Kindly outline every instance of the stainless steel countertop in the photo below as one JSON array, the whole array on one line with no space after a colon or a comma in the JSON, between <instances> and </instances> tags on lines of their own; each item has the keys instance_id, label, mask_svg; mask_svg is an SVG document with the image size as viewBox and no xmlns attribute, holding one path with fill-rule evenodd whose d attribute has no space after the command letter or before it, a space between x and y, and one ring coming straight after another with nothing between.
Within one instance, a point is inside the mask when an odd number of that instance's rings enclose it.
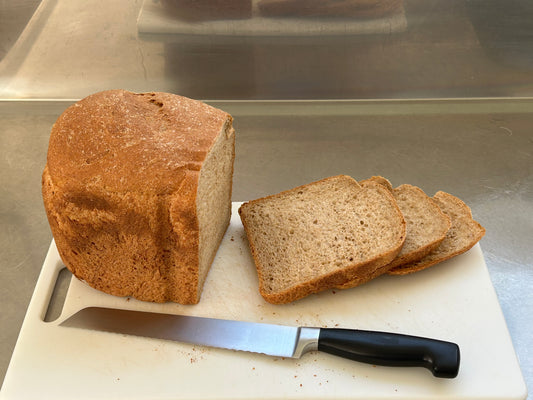
<instances>
[{"instance_id":1,"label":"stainless steel countertop","mask_svg":"<svg viewBox=\"0 0 533 400\"><path fill-rule=\"evenodd\" d=\"M533 373L531 327L533 323L533 265L530 253L533 217L533 99L498 100L387 101L369 102L352 101L300 102L212 102L234 115L237 134L233 201L243 201L286 189L327 176L343 173L360 179L377 174L389 177L394 184L409 183L422 187L429 195L441 189L461 197L472 209L475 217L488 231L481 245L526 381L531 388ZM3 255L1 269L3 275L1 297L2 307L0 339L0 370L4 374L51 238L40 195L40 178L44 164L50 128L57 117L70 102L66 101L0 101L0 122L3 154L0 163L2 194L0 208L3 229L0 238ZM483 334L483 326L478 331L471 334Z\"/></svg>"},{"instance_id":2,"label":"stainless steel countertop","mask_svg":"<svg viewBox=\"0 0 533 400\"><path fill-rule=\"evenodd\" d=\"M365 27L360 34L314 37L279 35L275 37L196 35L139 31L139 20L152 31L157 24L138 13L153 1L76 1L44 0L20 37L0 62L0 209L1 287L0 376L4 376L51 237L41 201L40 176L45 163L49 132L54 120L74 100L98 90L120 87L137 91L163 90L205 100L233 114L238 134L233 196L235 201L251 199L341 172L359 179L378 174L388 177L394 184L411 183L431 194L440 189L457 195L470 205L476 219L488 229L481 245L529 390L533 389L533 335L533 262L529 253L533 229L533 7L527 0L481 1L405 0L403 19L387 20L391 29L383 32L383 22Z\"/></svg>"}]
</instances>

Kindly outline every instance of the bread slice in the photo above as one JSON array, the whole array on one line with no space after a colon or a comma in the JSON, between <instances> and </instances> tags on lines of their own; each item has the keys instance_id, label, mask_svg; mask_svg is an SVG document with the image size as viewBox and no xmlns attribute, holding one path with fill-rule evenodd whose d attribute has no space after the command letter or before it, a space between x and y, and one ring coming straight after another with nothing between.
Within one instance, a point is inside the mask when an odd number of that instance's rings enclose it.
<instances>
[{"instance_id":1,"label":"bread slice","mask_svg":"<svg viewBox=\"0 0 533 400\"><path fill-rule=\"evenodd\" d=\"M474 246L485 234L485 229L477 222L473 218L470 208L462 201L453 195L440 191L433 196L433 199L441 209L451 220L451 227L448 231L445 238L436 249L420 260L393 268L388 273L392 275L403 275L419 271L427 268L465 252Z\"/></svg>"},{"instance_id":2,"label":"bread slice","mask_svg":"<svg viewBox=\"0 0 533 400\"><path fill-rule=\"evenodd\" d=\"M54 239L63 262L74 275L96 289L116 296L130 296L144 301L162 302L171 301L187 304L199 302L203 283L230 220L235 137L230 114L198 101L167 93L134 93L122 90L110 90L91 95L68 108L53 126L49 144L47 162L42 179L43 200Z\"/></svg>"},{"instance_id":3,"label":"bread slice","mask_svg":"<svg viewBox=\"0 0 533 400\"><path fill-rule=\"evenodd\" d=\"M444 239L451 226L451 220L429 196L421 189L413 185L405 184L399 186L393 189L391 184L386 178L380 177L373 177L368 180L359 182L364 185L368 181L376 182L386 186L393 194L406 221L406 239L401 251L391 264L391 268L395 267L418 260L437 248Z\"/></svg>"},{"instance_id":4,"label":"bread slice","mask_svg":"<svg viewBox=\"0 0 533 400\"><path fill-rule=\"evenodd\" d=\"M419 188L411 185L405 184L393 189L392 185L385 177L375 176L359 183L364 186L378 183L388 189L393 195L406 221L406 238L402 249L390 264L386 265L375 271L374 276L358 277L354 280L341 285L340 288L347 288L359 285L395 267L418 260L437 248L444 239L451 225L450 219L442 212L437 204Z\"/></svg>"},{"instance_id":5,"label":"bread slice","mask_svg":"<svg viewBox=\"0 0 533 400\"><path fill-rule=\"evenodd\" d=\"M425 256L438 247L445 238L451 226L451 220L439 207L436 203L419 188L408 184L404 184L393 189L393 194L403 214L407 224L407 229L406 240L402 249L398 255L391 263L392 268L418 260Z\"/></svg>"},{"instance_id":6,"label":"bread slice","mask_svg":"<svg viewBox=\"0 0 533 400\"><path fill-rule=\"evenodd\" d=\"M238 210L245 229L258 273L260 293L266 301L276 304L291 302L317 292L336 287L357 277L371 276L380 267L387 264L398 254L405 240L405 221L393 197L387 189L377 184L370 184L364 187L348 176L340 175L321 180L270 196L244 203Z\"/></svg>"}]
</instances>

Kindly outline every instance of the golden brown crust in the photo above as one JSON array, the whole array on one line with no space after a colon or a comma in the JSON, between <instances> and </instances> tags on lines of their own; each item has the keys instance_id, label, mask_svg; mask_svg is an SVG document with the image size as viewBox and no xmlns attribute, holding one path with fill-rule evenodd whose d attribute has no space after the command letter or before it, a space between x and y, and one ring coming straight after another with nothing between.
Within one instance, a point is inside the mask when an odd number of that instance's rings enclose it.
<instances>
[{"instance_id":1,"label":"golden brown crust","mask_svg":"<svg viewBox=\"0 0 533 400\"><path fill-rule=\"evenodd\" d=\"M373 176L370 178L358 182L362 185L373 182L381 185L388 189L391 192L393 192L393 187L390 181L387 179L381 176Z\"/></svg>"},{"instance_id":2,"label":"golden brown crust","mask_svg":"<svg viewBox=\"0 0 533 400\"><path fill-rule=\"evenodd\" d=\"M113 90L92 95L69 107L59 118L52 129L46 166L43 175L42 194L49 222L61 258L74 275L96 289L118 296L130 296L143 300L158 302L173 301L185 304L198 303L198 223L196 207L196 195L201 165L222 128L232 121L228 114L197 101L165 93L137 94L120 90Z\"/></svg>"},{"instance_id":3,"label":"golden brown crust","mask_svg":"<svg viewBox=\"0 0 533 400\"><path fill-rule=\"evenodd\" d=\"M87 188L109 192L154 192L159 195L173 193L180 185L186 170L198 173L209 150L224 123L230 118L228 114L195 100L167 93L134 93L121 90L111 90L91 95L66 109L53 126L50 138L47 161L51 176L55 184L74 196L79 192L85 193Z\"/></svg>"}]
</instances>

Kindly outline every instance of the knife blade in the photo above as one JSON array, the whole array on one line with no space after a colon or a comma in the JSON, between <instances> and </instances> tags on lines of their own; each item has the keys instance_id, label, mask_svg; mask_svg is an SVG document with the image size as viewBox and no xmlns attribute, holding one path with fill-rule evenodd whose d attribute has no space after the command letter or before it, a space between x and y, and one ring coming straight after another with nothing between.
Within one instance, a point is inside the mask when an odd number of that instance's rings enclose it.
<instances>
[{"instance_id":1,"label":"knife blade","mask_svg":"<svg viewBox=\"0 0 533 400\"><path fill-rule=\"evenodd\" d=\"M458 374L460 362L460 350L457 344L445 341L396 333L351 329L306 327L290 326L189 316L97 307L88 307L80 310L60 322L59 326L87 329L168 340L220 348L259 353L277 357L298 358L310 351L320 351L364 363L388 366L423 367L431 371L436 378L454 378Z\"/></svg>"}]
</instances>

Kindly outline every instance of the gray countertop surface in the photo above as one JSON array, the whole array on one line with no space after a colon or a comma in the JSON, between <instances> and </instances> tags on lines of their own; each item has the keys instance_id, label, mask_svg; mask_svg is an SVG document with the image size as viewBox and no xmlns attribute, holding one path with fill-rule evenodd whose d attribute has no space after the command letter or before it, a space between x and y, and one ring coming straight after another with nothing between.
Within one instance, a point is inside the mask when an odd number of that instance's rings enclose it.
<instances>
[{"instance_id":1,"label":"gray countertop surface","mask_svg":"<svg viewBox=\"0 0 533 400\"><path fill-rule=\"evenodd\" d=\"M233 114L237 135L233 201L252 199L335 174L348 174L359 180L372 175L385 175L396 185L410 182L431 195L441 189L464 199L487 232L480 244L529 390L533 389L533 312L533 264L530 252L533 233L533 65L531 39L533 12L528 1L514 1L503 18L496 18L504 3L492 0L479 7L479 1L408 1L389 32L383 32L383 23L365 26L366 33L348 36L312 37L299 36L257 37L198 35L157 32L157 25L169 23L156 19L158 2L92 2L43 0L19 38L0 61L0 246L1 252L0 377L4 378L32 292L52 238L41 201L41 175L45 162L50 128L58 116L73 101L98 90L120 87L136 91L163 90L202 99Z\"/></svg>"},{"instance_id":2,"label":"gray countertop surface","mask_svg":"<svg viewBox=\"0 0 533 400\"><path fill-rule=\"evenodd\" d=\"M480 243L526 381L531 387L533 372L531 327L533 323L533 266L530 254L533 219L533 100L517 100L478 100L346 102L212 102L233 114L237 136L233 200L240 201L256 198L335 174L348 174L359 180L375 174L386 176L396 185L410 183L418 186L431 195L440 189L456 195L470 206L475 217L488 231ZM45 162L50 127L70 101L0 102L0 121L3 153L0 162L2 193L0 205L2 260L2 306L0 340L0 370L4 375L37 278L52 237L46 219L40 193L40 179Z\"/></svg>"}]
</instances>

